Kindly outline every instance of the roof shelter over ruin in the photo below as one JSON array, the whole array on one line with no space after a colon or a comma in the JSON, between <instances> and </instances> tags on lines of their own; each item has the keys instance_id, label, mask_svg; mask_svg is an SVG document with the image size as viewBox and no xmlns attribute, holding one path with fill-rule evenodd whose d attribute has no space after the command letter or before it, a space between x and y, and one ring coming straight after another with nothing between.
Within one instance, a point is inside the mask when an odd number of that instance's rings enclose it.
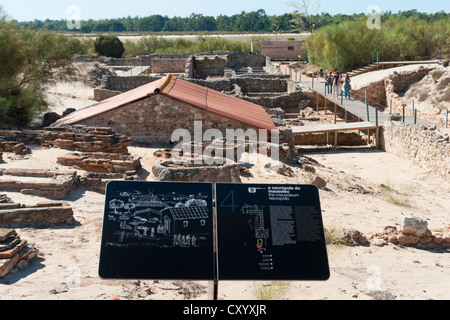
<instances>
[{"instance_id":1,"label":"roof shelter over ruin","mask_svg":"<svg viewBox=\"0 0 450 320\"><path fill-rule=\"evenodd\" d=\"M276 126L263 107L252 103L181 79L170 74L161 79L74 112L54 123L51 127L59 127L76 124L103 127L111 127L118 132L138 141L160 143L169 141L171 133L177 128L189 130L193 128L193 122L197 120L203 120L205 130L212 128L221 130L229 128L247 130L248 128L274 130ZM161 135L165 130L165 136ZM155 136L159 133L160 137Z\"/></svg>"}]
</instances>

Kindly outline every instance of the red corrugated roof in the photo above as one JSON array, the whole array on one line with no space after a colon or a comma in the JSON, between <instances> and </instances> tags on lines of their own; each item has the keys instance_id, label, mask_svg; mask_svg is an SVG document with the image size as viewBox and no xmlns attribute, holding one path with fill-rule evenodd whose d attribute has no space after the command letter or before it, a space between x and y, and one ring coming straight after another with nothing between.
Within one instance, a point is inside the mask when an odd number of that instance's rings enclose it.
<instances>
[{"instance_id":1,"label":"red corrugated roof","mask_svg":"<svg viewBox=\"0 0 450 320\"><path fill-rule=\"evenodd\" d=\"M261 106L228 95L175 77L170 75L164 78L111 98L75 112L60 120L53 124L54 127L75 124L81 121L126 105L156 94L161 94L170 98L175 99L193 106L223 117L241 122L254 127L269 130L277 128L270 117Z\"/></svg>"}]
</instances>

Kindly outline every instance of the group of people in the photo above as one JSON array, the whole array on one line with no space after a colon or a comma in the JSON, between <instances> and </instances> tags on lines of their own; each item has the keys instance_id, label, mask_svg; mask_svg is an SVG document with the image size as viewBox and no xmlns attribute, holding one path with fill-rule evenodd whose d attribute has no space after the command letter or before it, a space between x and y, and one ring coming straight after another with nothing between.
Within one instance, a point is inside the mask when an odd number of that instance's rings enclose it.
<instances>
[{"instance_id":1,"label":"group of people","mask_svg":"<svg viewBox=\"0 0 450 320\"><path fill-rule=\"evenodd\" d=\"M325 76L326 84L326 89L328 94L332 94L336 98L343 94L344 94L345 98L349 100L351 99L350 95L351 89L351 80L349 74L344 75L340 72L336 72L334 73L330 72Z\"/></svg>"}]
</instances>

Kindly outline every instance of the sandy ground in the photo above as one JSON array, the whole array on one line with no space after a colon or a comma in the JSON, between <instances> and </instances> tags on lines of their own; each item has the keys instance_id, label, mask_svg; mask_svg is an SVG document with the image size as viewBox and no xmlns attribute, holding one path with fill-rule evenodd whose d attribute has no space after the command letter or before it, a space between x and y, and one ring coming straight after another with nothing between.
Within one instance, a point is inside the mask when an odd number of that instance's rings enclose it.
<instances>
[{"instance_id":1,"label":"sandy ground","mask_svg":"<svg viewBox=\"0 0 450 320\"><path fill-rule=\"evenodd\" d=\"M141 281L103 280L98 275L99 256L103 215L104 195L80 189L67 199L73 208L76 225L46 228L15 227L21 237L34 244L40 251L40 256L25 268L0 280L0 299L13 300L160 300L209 299L206 282ZM327 181L327 189L320 192L324 224L327 229L356 229L364 233L381 232L387 226L399 226L402 216L411 214L427 219L431 232L438 232L450 224L450 183L443 180L399 157L370 148L351 148L334 150L300 149L300 155L309 157L319 162L322 166L316 166L317 174ZM450 257L448 249L421 249L388 245L383 247L369 246L362 247L328 246L331 274L331 278L325 282L291 282L288 291L280 298L294 300L322 299L339 300L403 299L450 299ZM56 162L57 156L68 151L56 149L42 149L34 147L31 155L24 157L5 155L0 168L39 168L62 169ZM242 178L243 183L309 183L311 175L296 167L292 167L293 176L289 177L266 171L263 167L269 160L263 159L251 168L252 178ZM245 282L219 282L219 298L226 300L256 300L255 288L262 288L265 283ZM52 95L63 98L61 109L88 104L92 90L78 84L60 84ZM153 157L155 148L130 147L130 153L140 157L144 169L141 175L142 180L154 180L151 170L154 163L161 160ZM381 183L402 193L409 206L399 206L384 199L379 191ZM17 193L6 192L15 202L31 205L48 199Z\"/></svg>"},{"instance_id":2,"label":"sandy ground","mask_svg":"<svg viewBox=\"0 0 450 320\"><path fill-rule=\"evenodd\" d=\"M68 227L36 228L16 228L21 237L35 244L42 254L26 268L0 280L0 299L28 300L43 299L51 300L142 299L160 300L208 299L207 282L170 282L101 280L98 275L98 269L104 201L104 195L79 189L68 199L74 210L76 225ZM437 232L449 224L450 185L427 172L398 157L371 149L352 149L333 151L303 151L304 155L316 160L324 166L318 168L318 174L327 181L327 190L321 190L321 201L325 227L331 229L356 229L364 233L380 232L387 226L398 226L403 215L411 214L427 219L430 231ZM390 245L383 247L357 247L329 246L328 250L332 277L327 282L291 282L289 291L281 298L294 300L311 299L450 299L450 257L448 251L436 249L421 249ZM35 149L27 159L9 158L0 167L18 167L59 169L55 157L67 151L55 149ZM295 168L293 177L282 176L262 169L266 161L262 160L251 169L254 178L244 178L243 182L307 183L310 176L299 168ZM264 284L251 282L220 282L219 287L219 298L226 300L256 300L257 296L254 290ZM406 192L410 207L402 207L386 201L376 191L381 182ZM157 159L152 156L156 149L131 147L131 154L142 157L145 180L154 180L152 174L146 173ZM38 197L6 192L16 203L33 204L46 199ZM356 185L363 187L367 194L351 189Z\"/></svg>"}]
</instances>

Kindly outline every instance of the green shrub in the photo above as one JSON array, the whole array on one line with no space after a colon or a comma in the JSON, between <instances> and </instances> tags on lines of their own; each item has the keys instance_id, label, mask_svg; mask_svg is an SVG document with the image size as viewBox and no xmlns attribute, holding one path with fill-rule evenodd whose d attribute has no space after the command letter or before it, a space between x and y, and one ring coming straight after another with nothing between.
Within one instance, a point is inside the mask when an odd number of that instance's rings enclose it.
<instances>
[{"instance_id":1,"label":"green shrub","mask_svg":"<svg viewBox=\"0 0 450 320\"><path fill-rule=\"evenodd\" d=\"M99 55L107 57L116 58L120 58L123 56L125 49L123 44L119 38L115 36L102 36L98 37L94 43L95 50Z\"/></svg>"},{"instance_id":2,"label":"green shrub","mask_svg":"<svg viewBox=\"0 0 450 320\"><path fill-rule=\"evenodd\" d=\"M73 54L81 52L81 43L78 39L52 33L21 28L18 24L2 14L0 9L0 122L6 123L27 124L33 117L35 113L45 110L48 106L44 98L44 93L46 86L60 79L66 78L75 73L71 58Z\"/></svg>"},{"instance_id":3,"label":"green shrub","mask_svg":"<svg viewBox=\"0 0 450 320\"><path fill-rule=\"evenodd\" d=\"M403 18L390 16L382 20L381 29L369 29L366 24L367 17L345 22L337 25L330 25L320 29L309 37L306 44L310 57L310 61L324 69L335 70L343 72L349 71L372 63L372 52L379 52L380 61L390 61L409 60L416 57L427 58L437 58L440 50L445 54L450 53L450 19L443 19L430 22L415 17Z\"/></svg>"}]
</instances>

